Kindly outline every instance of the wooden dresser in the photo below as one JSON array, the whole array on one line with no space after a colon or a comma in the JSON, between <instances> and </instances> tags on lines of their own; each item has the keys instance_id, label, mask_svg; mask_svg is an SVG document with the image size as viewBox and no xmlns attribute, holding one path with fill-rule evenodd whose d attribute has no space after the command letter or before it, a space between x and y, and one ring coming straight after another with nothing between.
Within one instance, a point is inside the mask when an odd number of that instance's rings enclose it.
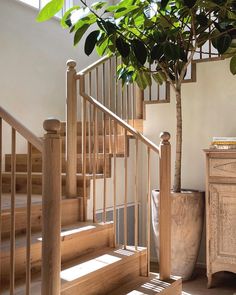
<instances>
[{"instance_id":1,"label":"wooden dresser","mask_svg":"<svg viewBox=\"0 0 236 295\"><path fill-rule=\"evenodd\" d=\"M212 287L212 275L217 272L222 271L228 271L236 273L236 150L204 150L206 155L206 211L207 247L207 265L208 287Z\"/></svg>"}]
</instances>

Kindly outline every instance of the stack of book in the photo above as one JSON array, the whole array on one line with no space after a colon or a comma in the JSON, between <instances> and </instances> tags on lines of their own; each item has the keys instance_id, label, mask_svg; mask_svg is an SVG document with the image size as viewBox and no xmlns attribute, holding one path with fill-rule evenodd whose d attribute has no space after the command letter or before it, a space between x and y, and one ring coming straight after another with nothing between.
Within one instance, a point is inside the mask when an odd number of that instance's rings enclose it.
<instances>
[{"instance_id":1,"label":"stack of book","mask_svg":"<svg viewBox=\"0 0 236 295\"><path fill-rule=\"evenodd\" d=\"M210 148L217 149L236 149L236 137L213 137L213 142L212 140Z\"/></svg>"}]
</instances>

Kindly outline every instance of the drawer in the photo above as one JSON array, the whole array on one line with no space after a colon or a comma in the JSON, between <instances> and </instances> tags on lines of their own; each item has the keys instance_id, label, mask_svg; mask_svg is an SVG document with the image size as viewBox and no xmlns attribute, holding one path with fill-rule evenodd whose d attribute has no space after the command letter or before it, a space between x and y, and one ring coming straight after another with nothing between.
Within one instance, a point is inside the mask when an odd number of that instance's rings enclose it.
<instances>
[{"instance_id":1,"label":"drawer","mask_svg":"<svg viewBox=\"0 0 236 295\"><path fill-rule=\"evenodd\" d=\"M236 177L236 159L224 158L210 158L209 161L209 176L215 177L213 176L222 177Z\"/></svg>"}]
</instances>

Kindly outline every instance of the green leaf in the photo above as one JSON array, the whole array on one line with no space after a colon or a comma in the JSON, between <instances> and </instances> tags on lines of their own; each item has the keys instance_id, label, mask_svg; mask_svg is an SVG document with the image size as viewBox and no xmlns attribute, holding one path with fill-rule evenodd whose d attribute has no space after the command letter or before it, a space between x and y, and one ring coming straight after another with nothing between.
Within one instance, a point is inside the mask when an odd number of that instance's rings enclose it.
<instances>
[{"instance_id":1,"label":"green leaf","mask_svg":"<svg viewBox=\"0 0 236 295\"><path fill-rule=\"evenodd\" d=\"M166 80L165 74L161 72L156 72L158 73L152 74L153 79L160 85L162 85Z\"/></svg>"},{"instance_id":2,"label":"green leaf","mask_svg":"<svg viewBox=\"0 0 236 295\"><path fill-rule=\"evenodd\" d=\"M230 70L233 75L236 75L236 55L235 55L231 58L230 65Z\"/></svg>"},{"instance_id":3,"label":"green leaf","mask_svg":"<svg viewBox=\"0 0 236 295\"><path fill-rule=\"evenodd\" d=\"M105 54L108 47L108 44L109 40L107 36L105 39L103 39L97 43L96 48L96 52L97 50L98 55L103 56Z\"/></svg>"},{"instance_id":4,"label":"green leaf","mask_svg":"<svg viewBox=\"0 0 236 295\"><path fill-rule=\"evenodd\" d=\"M91 5L92 8L96 10L102 9L107 3L108 2L99 1L101 2L96 2Z\"/></svg>"},{"instance_id":5,"label":"green leaf","mask_svg":"<svg viewBox=\"0 0 236 295\"><path fill-rule=\"evenodd\" d=\"M212 44L216 47L217 51L218 49L219 54L222 54L226 52L230 46L232 39L231 41L231 36L228 34L226 34L221 36L216 39L215 43Z\"/></svg>"},{"instance_id":6,"label":"green leaf","mask_svg":"<svg viewBox=\"0 0 236 295\"><path fill-rule=\"evenodd\" d=\"M170 42L166 42L164 48L164 53L167 59L172 60L176 60L178 59L180 55L180 51L178 46Z\"/></svg>"},{"instance_id":7,"label":"green leaf","mask_svg":"<svg viewBox=\"0 0 236 295\"><path fill-rule=\"evenodd\" d=\"M71 27L72 24L70 18L72 12L76 10L80 9L80 6L75 6L73 7L67 11L66 12L63 16L61 20L61 25L64 29L65 28Z\"/></svg>"},{"instance_id":8,"label":"green leaf","mask_svg":"<svg viewBox=\"0 0 236 295\"><path fill-rule=\"evenodd\" d=\"M163 56L164 52L164 50L163 45L159 44L155 45L152 49L151 54L151 59L154 60L158 60Z\"/></svg>"},{"instance_id":9,"label":"green leaf","mask_svg":"<svg viewBox=\"0 0 236 295\"><path fill-rule=\"evenodd\" d=\"M97 42L98 37L100 33L100 31L98 30L96 30L92 32L87 36L85 43L85 47L84 48L85 54L89 56L93 51Z\"/></svg>"},{"instance_id":10,"label":"green leaf","mask_svg":"<svg viewBox=\"0 0 236 295\"><path fill-rule=\"evenodd\" d=\"M170 0L162 0L161 3L161 8L163 11L166 7L169 1Z\"/></svg>"},{"instance_id":11,"label":"green leaf","mask_svg":"<svg viewBox=\"0 0 236 295\"><path fill-rule=\"evenodd\" d=\"M205 15L204 13L199 13L201 14L196 15L196 19L200 26L207 26L208 24L208 19Z\"/></svg>"},{"instance_id":12,"label":"green leaf","mask_svg":"<svg viewBox=\"0 0 236 295\"><path fill-rule=\"evenodd\" d=\"M144 65L147 59L147 51L146 47L143 42L137 39L133 39L131 43L132 47L133 50L136 58L142 66L143 65Z\"/></svg>"},{"instance_id":13,"label":"green leaf","mask_svg":"<svg viewBox=\"0 0 236 295\"><path fill-rule=\"evenodd\" d=\"M48 20L54 16L56 14L62 9L64 4L64 0L51 0L48 4L43 7L43 8L39 13L36 19L38 23L39 22L43 22Z\"/></svg>"},{"instance_id":14,"label":"green leaf","mask_svg":"<svg viewBox=\"0 0 236 295\"><path fill-rule=\"evenodd\" d=\"M130 6L128 7L122 7L120 8L115 12L114 16L116 19L127 15L128 13L137 9L139 7L137 6Z\"/></svg>"},{"instance_id":15,"label":"green leaf","mask_svg":"<svg viewBox=\"0 0 236 295\"><path fill-rule=\"evenodd\" d=\"M195 4L196 4L197 0L184 0L184 4L189 8L191 9Z\"/></svg>"},{"instance_id":16,"label":"green leaf","mask_svg":"<svg viewBox=\"0 0 236 295\"><path fill-rule=\"evenodd\" d=\"M79 42L83 36L90 26L91 25L85 24L83 26L78 29L77 30L74 36L74 46L76 46Z\"/></svg>"},{"instance_id":17,"label":"green leaf","mask_svg":"<svg viewBox=\"0 0 236 295\"><path fill-rule=\"evenodd\" d=\"M116 46L118 51L121 55L124 58L128 57L128 56L130 52L130 48L129 44L126 43L122 37L120 37L116 39Z\"/></svg>"}]
</instances>

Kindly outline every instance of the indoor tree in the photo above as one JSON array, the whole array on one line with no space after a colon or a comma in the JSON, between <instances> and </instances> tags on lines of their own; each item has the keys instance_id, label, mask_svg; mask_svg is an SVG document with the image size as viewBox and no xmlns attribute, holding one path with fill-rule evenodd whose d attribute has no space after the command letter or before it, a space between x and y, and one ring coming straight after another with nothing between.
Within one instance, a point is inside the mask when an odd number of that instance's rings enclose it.
<instances>
[{"instance_id":1,"label":"indoor tree","mask_svg":"<svg viewBox=\"0 0 236 295\"><path fill-rule=\"evenodd\" d=\"M90 55L96 47L98 55L112 55L121 56L122 64L117 67L117 78L121 79L123 83L137 83L140 88L144 89L154 81L160 84L166 82L170 84L175 94L176 102L176 154L175 163L174 192L181 192L182 127L181 88L189 65L193 60L195 53L199 52L202 46L208 42L212 44L218 53L215 55L230 59L230 69L232 74L236 75L236 0L213 0L209 1L199 0L123 0L114 5L102 1L90 4L85 0L81 0L81 6L74 6L65 13L61 21L62 27L68 29L74 36L74 45L78 44L89 28L92 26L92 30L87 35L84 46L85 54ZM52 0L41 10L37 18L38 21L47 21L63 8L64 0Z\"/></svg>"}]
</instances>

